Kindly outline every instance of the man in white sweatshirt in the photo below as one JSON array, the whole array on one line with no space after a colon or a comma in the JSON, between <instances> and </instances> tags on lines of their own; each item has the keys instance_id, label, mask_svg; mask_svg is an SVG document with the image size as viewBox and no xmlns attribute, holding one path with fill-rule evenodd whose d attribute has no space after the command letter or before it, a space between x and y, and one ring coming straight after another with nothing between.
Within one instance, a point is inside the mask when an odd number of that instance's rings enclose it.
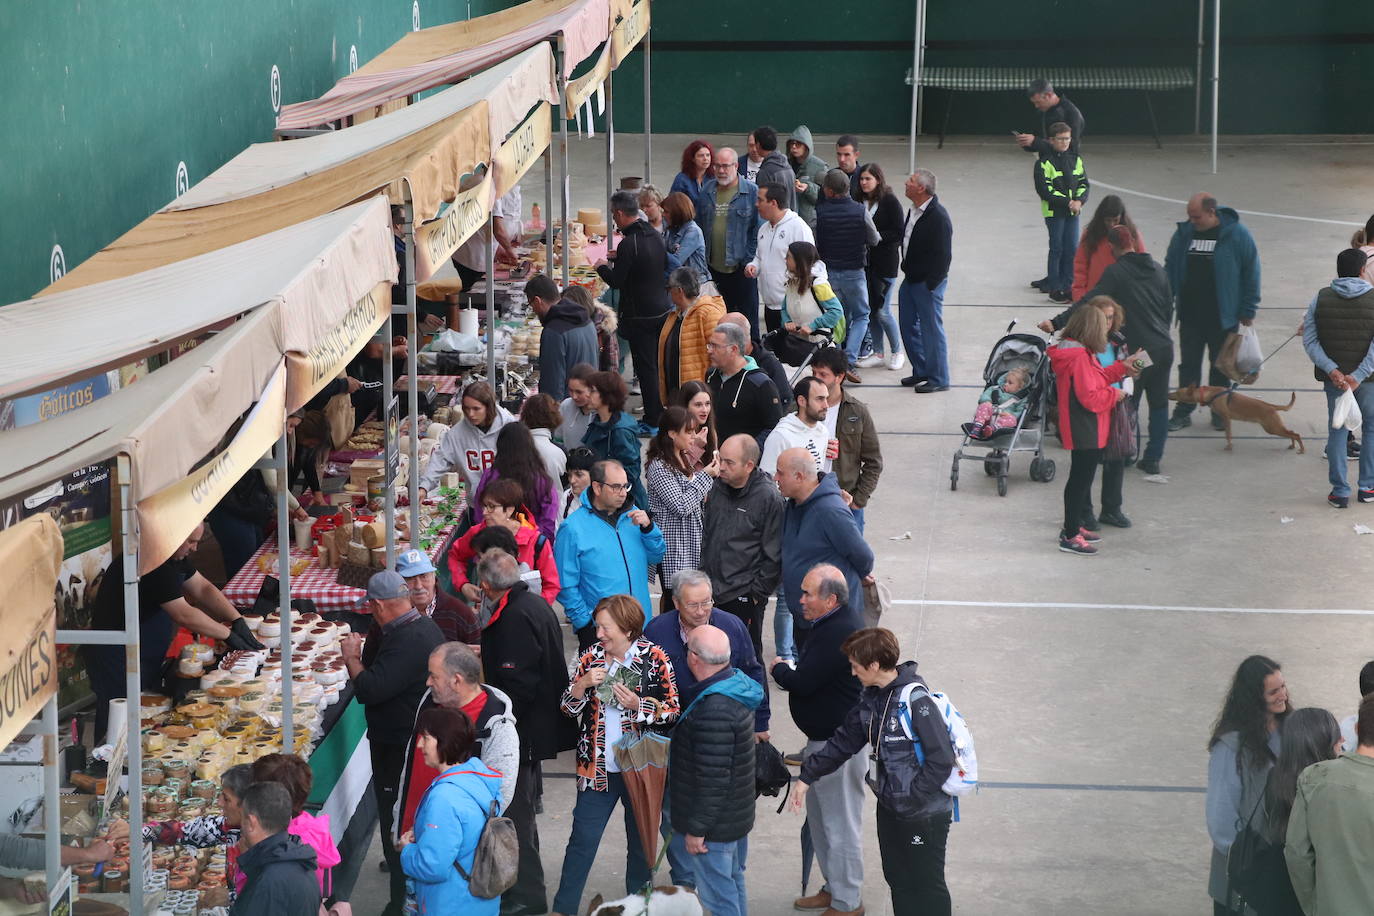
<instances>
[{"instance_id":1,"label":"man in white sweatshirt","mask_svg":"<svg viewBox=\"0 0 1374 916\"><path fill-rule=\"evenodd\" d=\"M759 187L757 194L757 207L761 220L755 257L745 268L746 276L758 279L759 293L765 307L765 329L771 332L781 325L781 312L787 280L786 258L789 245L797 241L814 242L813 229L795 212L787 208L788 189L780 185L771 184Z\"/></svg>"},{"instance_id":2,"label":"man in white sweatshirt","mask_svg":"<svg viewBox=\"0 0 1374 916\"><path fill-rule=\"evenodd\" d=\"M469 502L475 499L475 491L482 473L494 460L497 435L505 424L517 420L510 412L497 404L491 388L485 381L476 381L464 388L460 401L464 419L449 430L434 451L419 481L419 498L424 499L429 491L436 487L443 473L457 471L463 475Z\"/></svg>"},{"instance_id":3,"label":"man in white sweatshirt","mask_svg":"<svg viewBox=\"0 0 1374 916\"><path fill-rule=\"evenodd\" d=\"M830 434L825 421L828 410L828 388L813 376L807 376L797 382L793 390L797 411L782 418L767 437L759 467L764 472L776 478L778 457L789 448L803 448L815 458L817 472L829 472L831 464L829 444Z\"/></svg>"}]
</instances>

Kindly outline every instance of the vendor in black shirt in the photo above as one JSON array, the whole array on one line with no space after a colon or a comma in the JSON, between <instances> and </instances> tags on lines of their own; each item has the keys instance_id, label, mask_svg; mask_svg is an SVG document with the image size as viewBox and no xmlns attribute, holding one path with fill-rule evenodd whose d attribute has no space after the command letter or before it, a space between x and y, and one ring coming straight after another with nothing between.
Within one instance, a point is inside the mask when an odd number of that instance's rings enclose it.
<instances>
[{"instance_id":1,"label":"vendor in black shirt","mask_svg":"<svg viewBox=\"0 0 1374 916\"><path fill-rule=\"evenodd\" d=\"M161 690L165 677L164 662L177 626L183 626L195 634L224 641L233 649L263 649L230 601L189 562L203 535L204 525L197 525L183 544L164 563L139 579L140 669L143 689ZM125 646L89 645L81 647L97 702L95 740L104 740L110 699L126 697ZM94 629L117 630L125 627L124 572L115 566L104 576L94 609L93 624Z\"/></svg>"}]
</instances>

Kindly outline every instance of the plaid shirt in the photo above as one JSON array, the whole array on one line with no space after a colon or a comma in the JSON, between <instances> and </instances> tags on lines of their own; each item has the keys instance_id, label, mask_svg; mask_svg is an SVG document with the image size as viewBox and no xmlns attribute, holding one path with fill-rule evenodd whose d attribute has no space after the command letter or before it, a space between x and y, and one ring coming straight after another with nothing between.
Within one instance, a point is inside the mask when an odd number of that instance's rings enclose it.
<instances>
[{"instance_id":1,"label":"plaid shirt","mask_svg":"<svg viewBox=\"0 0 1374 916\"><path fill-rule=\"evenodd\" d=\"M670 588L676 573L681 570L699 568L703 530L702 513L704 499L714 479L700 472L687 476L661 459L655 459L648 465L646 477L649 501L649 513L662 532L665 540L666 551L659 567L659 579L663 588Z\"/></svg>"}]
</instances>

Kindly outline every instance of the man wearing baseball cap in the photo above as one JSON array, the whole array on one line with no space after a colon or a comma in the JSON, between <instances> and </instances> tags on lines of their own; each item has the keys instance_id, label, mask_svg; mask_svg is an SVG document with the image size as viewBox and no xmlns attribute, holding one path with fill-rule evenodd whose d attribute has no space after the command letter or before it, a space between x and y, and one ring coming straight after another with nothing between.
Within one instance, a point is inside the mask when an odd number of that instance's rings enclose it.
<instances>
[{"instance_id":1,"label":"man wearing baseball cap","mask_svg":"<svg viewBox=\"0 0 1374 916\"><path fill-rule=\"evenodd\" d=\"M405 877L397 851L390 841L394 806L417 708L426 690L429 654L445 640L437 624L412 606L411 587L399 572L385 569L372 575L367 585L364 609L375 621L363 649L363 637L355 633L345 637L341 650L357 699L364 707L370 745L374 788L379 814L383 853L389 869L390 898L385 915L400 914L405 901Z\"/></svg>"},{"instance_id":2,"label":"man wearing baseball cap","mask_svg":"<svg viewBox=\"0 0 1374 916\"><path fill-rule=\"evenodd\" d=\"M472 645L480 643L481 631L475 614L467 603L437 587L435 567L425 553L417 549L411 549L399 554L396 563L396 570L406 581L410 589L411 606L423 615L432 619L443 634L446 641L457 641Z\"/></svg>"}]
</instances>

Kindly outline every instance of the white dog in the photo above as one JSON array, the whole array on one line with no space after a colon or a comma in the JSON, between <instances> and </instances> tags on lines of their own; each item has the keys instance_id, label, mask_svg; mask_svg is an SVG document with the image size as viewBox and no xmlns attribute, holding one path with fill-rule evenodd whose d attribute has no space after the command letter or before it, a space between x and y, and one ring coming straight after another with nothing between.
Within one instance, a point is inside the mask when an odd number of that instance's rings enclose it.
<instances>
[{"instance_id":1,"label":"white dog","mask_svg":"<svg viewBox=\"0 0 1374 916\"><path fill-rule=\"evenodd\" d=\"M642 893L631 895L616 901L604 902L600 895L595 896L589 905L587 916L703 916L703 910L698 897L692 889L678 886L655 887L647 899Z\"/></svg>"}]
</instances>

